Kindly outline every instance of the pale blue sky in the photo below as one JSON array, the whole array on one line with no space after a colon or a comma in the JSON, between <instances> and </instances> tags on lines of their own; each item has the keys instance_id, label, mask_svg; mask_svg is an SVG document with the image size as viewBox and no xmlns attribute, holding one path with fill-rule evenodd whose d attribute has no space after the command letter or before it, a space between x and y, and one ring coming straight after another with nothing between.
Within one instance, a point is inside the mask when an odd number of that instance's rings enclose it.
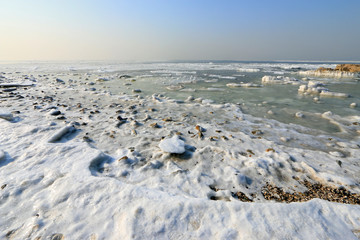
<instances>
[{"instance_id":1,"label":"pale blue sky","mask_svg":"<svg viewBox=\"0 0 360 240\"><path fill-rule=\"evenodd\" d=\"M256 1L227 0L222 1L188 0L130 0L101 0L2 0L0 4L0 60L110 60L133 61L170 60L360 60L360 0L337 1L333 0L272 1L268 0Z\"/></svg>"}]
</instances>

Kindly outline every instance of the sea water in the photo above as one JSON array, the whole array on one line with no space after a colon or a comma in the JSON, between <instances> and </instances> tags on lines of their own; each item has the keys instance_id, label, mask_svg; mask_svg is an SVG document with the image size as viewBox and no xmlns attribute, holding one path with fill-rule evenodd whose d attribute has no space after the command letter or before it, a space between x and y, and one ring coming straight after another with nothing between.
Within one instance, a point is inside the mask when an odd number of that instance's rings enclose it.
<instances>
[{"instance_id":1,"label":"sea water","mask_svg":"<svg viewBox=\"0 0 360 240\"><path fill-rule=\"evenodd\" d=\"M298 71L314 70L320 67L335 67L337 63L319 62L200 62L146 63L111 63L107 62L35 63L2 64L2 71L13 72L13 77L21 79L22 73L32 73L35 77L44 74L54 74L67 80L71 79L81 81L85 83L93 81L97 89L105 88L113 94L128 94L151 95L155 93L161 94L170 98L183 101L191 96L200 101L223 104L228 103L238 104L243 112L263 119L273 119L283 123L300 125L312 129L350 139L359 136L356 132L343 132L338 124L323 118L321 114L330 111L344 120L344 124L349 124L347 119L353 116L359 116L360 94L360 78L331 78L311 77L303 81L304 76L297 74ZM351 96L347 98L331 98L299 94L298 89L300 84L306 84L308 80L318 81L324 84L327 89L334 92L346 93ZM298 84L262 84L261 79L265 76L274 76L291 77L299 80ZM261 87L241 87L231 88L226 85L230 83L251 83L261 85ZM110 79L100 83L95 80L99 78ZM358 107L351 108L350 103L357 103ZM299 118L295 115L300 112L304 117ZM138 89L142 92L134 93L134 89Z\"/></svg>"},{"instance_id":2,"label":"sea water","mask_svg":"<svg viewBox=\"0 0 360 240\"><path fill-rule=\"evenodd\" d=\"M105 84L111 85L111 92L115 94L122 92L131 93L131 89L140 89L142 94L148 95L159 93L177 100L186 100L190 95L197 99L205 99L215 103L232 103L239 104L243 112L258 117L272 119L285 123L298 124L309 128L323 131L330 134L340 133L340 128L335 124L321 117L322 113L329 111L344 118L359 115L359 108L351 108L350 104L354 102L360 105L360 80L356 78L330 78L310 77L305 81L300 80L305 77L296 73L301 70L313 70L322 66L335 68L336 64L322 63L248 63L222 62L210 63L152 63L132 66L133 70L119 71L127 74L132 77L124 81L110 81ZM310 80L322 82L330 91L350 94L350 98L335 98L321 97L314 95L303 95L298 93L299 85L285 84L270 84L249 88L243 87L231 88L226 85L230 83L252 83L262 85L261 80L264 75L289 77L298 79L303 84ZM341 137L350 138L358 134L347 134L341 133ZM305 117L299 118L294 115L300 111Z\"/></svg>"}]
</instances>

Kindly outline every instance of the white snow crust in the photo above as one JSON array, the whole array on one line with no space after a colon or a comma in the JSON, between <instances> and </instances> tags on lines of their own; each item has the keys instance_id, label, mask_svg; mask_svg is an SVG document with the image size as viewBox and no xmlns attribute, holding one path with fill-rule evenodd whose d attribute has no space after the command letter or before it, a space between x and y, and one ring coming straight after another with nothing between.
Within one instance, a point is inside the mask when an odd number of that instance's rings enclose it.
<instances>
[{"instance_id":1,"label":"white snow crust","mask_svg":"<svg viewBox=\"0 0 360 240\"><path fill-rule=\"evenodd\" d=\"M273 120L256 118L243 113L237 104L216 104L189 97L186 102L175 101L158 94L150 96L142 95L110 94L104 84L115 80L104 75L105 81L96 81L98 74L72 74L81 67L62 66L60 73L53 72L35 75L37 84L26 89L18 88L12 98L2 92L0 127L0 239L50 239L59 234L65 239L263 239L358 239L360 230L360 205L340 204L317 199L311 201L286 204L265 200L261 193L262 187L268 182L289 192L307 190L296 179L314 181L338 187L343 186L355 193L360 193L359 138L345 140L324 134L306 134L313 131L300 126L284 124ZM336 125L344 132L360 134L359 126L351 123L360 122L359 116L344 118L327 111L320 116ZM254 201L242 202L232 194L241 191ZM56 108L64 115L54 116L48 114L50 110ZM89 91L86 82L94 82L95 91ZM98 73L106 73L116 66L100 69ZM268 78L276 83L288 80L280 78ZM64 84L56 83L56 78L64 78ZM25 65L25 70L38 69L33 66Z\"/></svg>"}]
</instances>

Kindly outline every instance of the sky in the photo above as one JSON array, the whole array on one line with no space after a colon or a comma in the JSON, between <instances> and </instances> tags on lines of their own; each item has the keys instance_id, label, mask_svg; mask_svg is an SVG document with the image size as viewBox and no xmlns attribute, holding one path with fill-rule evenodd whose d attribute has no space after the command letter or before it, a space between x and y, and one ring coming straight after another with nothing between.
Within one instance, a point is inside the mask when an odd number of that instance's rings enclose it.
<instances>
[{"instance_id":1,"label":"sky","mask_svg":"<svg viewBox=\"0 0 360 240\"><path fill-rule=\"evenodd\" d=\"M76 0L0 0L0 61L27 60L96 60L141 61L202 60L249 60L254 61L285 60L360 61L360 0L293 0L261 0L257 1L231 0Z\"/></svg>"}]
</instances>

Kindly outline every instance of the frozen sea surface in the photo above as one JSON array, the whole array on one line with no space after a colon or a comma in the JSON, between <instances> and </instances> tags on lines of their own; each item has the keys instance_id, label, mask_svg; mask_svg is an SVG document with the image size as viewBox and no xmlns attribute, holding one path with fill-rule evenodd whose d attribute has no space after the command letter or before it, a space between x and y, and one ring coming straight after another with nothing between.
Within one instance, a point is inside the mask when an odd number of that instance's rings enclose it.
<instances>
[{"instance_id":1,"label":"frozen sea surface","mask_svg":"<svg viewBox=\"0 0 360 240\"><path fill-rule=\"evenodd\" d=\"M308 191L305 182L322 185L340 192L344 189L352 194L360 194L360 153L359 78L305 78L297 71L336 66L331 63L258 63L233 62L159 63L136 63L128 64L84 62L80 63L0 63L0 239L265 239L357 239L360 235L360 206L327 201L316 198L305 202L283 203L268 199L262 192L269 183L289 193ZM340 98L313 93L305 94L298 90L301 85L325 88L332 93L346 93L350 97Z\"/></svg>"}]
</instances>

